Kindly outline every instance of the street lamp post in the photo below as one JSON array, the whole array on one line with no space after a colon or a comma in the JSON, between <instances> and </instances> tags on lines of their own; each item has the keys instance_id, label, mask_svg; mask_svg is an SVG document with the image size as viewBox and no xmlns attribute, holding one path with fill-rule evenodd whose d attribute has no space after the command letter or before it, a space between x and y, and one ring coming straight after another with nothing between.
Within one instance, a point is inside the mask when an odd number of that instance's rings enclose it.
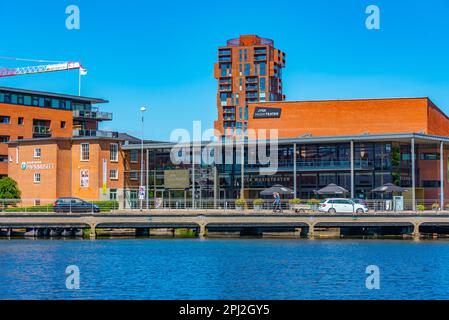
<instances>
[{"instance_id":1,"label":"street lamp post","mask_svg":"<svg viewBox=\"0 0 449 320\"><path fill-rule=\"evenodd\" d=\"M143 177L144 167L143 160L144 162L143 148L144 150L144 113L146 109L143 105L140 109L141 115L141 134L142 132L141 141L141 151L140 180L139 196L140 200L140 211L144 210L143 209L143 200L145 196L145 195L140 194L141 189L142 190L146 191L143 186L144 181Z\"/></svg>"}]
</instances>

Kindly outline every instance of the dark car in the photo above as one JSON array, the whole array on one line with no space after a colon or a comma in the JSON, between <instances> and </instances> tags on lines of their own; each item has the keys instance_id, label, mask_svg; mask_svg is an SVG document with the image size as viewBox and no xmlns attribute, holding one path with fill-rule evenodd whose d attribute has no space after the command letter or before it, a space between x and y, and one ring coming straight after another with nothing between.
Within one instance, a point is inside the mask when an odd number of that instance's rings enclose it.
<instances>
[{"instance_id":1,"label":"dark car","mask_svg":"<svg viewBox=\"0 0 449 320\"><path fill-rule=\"evenodd\" d=\"M97 213L101 211L100 210L99 206L90 203L78 198L65 197L63 198L58 198L54 204L54 211L59 213L60 212L93 212Z\"/></svg>"}]
</instances>

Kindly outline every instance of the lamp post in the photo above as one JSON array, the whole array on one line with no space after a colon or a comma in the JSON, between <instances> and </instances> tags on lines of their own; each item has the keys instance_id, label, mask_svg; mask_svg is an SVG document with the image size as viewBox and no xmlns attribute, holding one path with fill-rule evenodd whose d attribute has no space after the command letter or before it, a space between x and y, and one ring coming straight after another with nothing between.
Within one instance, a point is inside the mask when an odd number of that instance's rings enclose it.
<instances>
[{"instance_id":1,"label":"lamp post","mask_svg":"<svg viewBox=\"0 0 449 320\"><path fill-rule=\"evenodd\" d=\"M141 194L142 189L145 193L146 191L143 185L144 181L143 179L144 165L143 163L144 159L143 151L144 147L144 113L146 109L143 105L140 109L141 115L141 134L142 132L141 141L141 151L140 172L140 185L139 189L140 211L144 210L143 209L143 199L145 198L145 194Z\"/></svg>"}]
</instances>

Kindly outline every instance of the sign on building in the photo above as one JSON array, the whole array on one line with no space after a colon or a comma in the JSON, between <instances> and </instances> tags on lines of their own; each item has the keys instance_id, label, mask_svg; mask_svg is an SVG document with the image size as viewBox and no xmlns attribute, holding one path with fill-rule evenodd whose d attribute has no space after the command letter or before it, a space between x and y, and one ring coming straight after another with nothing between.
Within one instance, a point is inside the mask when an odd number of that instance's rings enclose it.
<instances>
[{"instance_id":1,"label":"sign on building","mask_svg":"<svg viewBox=\"0 0 449 320\"><path fill-rule=\"evenodd\" d=\"M280 108L259 107L256 107L253 115L253 119L273 118L280 118L282 109Z\"/></svg>"},{"instance_id":2,"label":"sign on building","mask_svg":"<svg viewBox=\"0 0 449 320\"><path fill-rule=\"evenodd\" d=\"M145 198L145 191L146 187L144 186L139 186L139 200L144 200Z\"/></svg>"},{"instance_id":3,"label":"sign on building","mask_svg":"<svg viewBox=\"0 0 449 320\"><path fill-rule=\"evenodd\" d=\"M107 160L105 159L103 159L103 167L102 165L103 175L102 192L103 195L106 195L107 193Z\"/></svg>"},{"instance_id":4,"label":"sign on building","mask_svg":"<svg viewBox=\"0 0 449 320\"><path fill-rule=\"evenodd\" d=\"M83 188L88 188L89 186L89 170L87 169L81 169L80 172L80 187Z\"/></svg>"},{"instance_id":5,"label":"sign on building","mask_svg":"<svg viewBox=\"0 0 449 320\"><path fill-rule=\"evenodd\" d=\"M189 188L190 184L190 177L189 170L165 170L164 173L164 184L165 188L170 189L184 189Z\"/></svg>"}]
</instances>

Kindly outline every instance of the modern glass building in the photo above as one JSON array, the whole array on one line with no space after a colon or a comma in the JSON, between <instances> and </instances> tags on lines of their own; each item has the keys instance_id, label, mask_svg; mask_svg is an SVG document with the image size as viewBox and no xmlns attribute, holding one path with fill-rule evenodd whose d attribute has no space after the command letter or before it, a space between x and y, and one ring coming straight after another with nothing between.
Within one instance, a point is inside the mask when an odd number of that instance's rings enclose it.
<instances>
[{"instance_id":1,"label":"modern glass building","mask_svg":"<svg viewBox=\"0 0 449 320\"><path fill-rule=\"evenodd\" d=\"M235 200L243 195L245 199L259 198L263 189L279 184L293 189L296 196L301 199L316 198L315 191L332 182L347 189L353 198L374 199L384 196L370 191L389 182L409 190L404 195L406 205L411 208L418 203L430 205L435 202L445 202L449 195L448 189L449 179L448 166L449 156L447 148L449 138L415 133L402 134L366 135L281 139L270 145L271 141L266 141L267 147L260 141L255 141L216 143L197 143L182 146L168 143L145 144L144 170L145 180L149 191L148 198L151 202L154 197L168 199L207 199L211 201ZM136 194L140 175L139 152L140 144L129 144L123 148L128 154L135 153L134 171L131 163L125 164L125 188L129 206ZM170 175L187 170L184 183L180 188L172 188L166 179L171 179ZM192 158L192 150L195 150L195 159Z\"/></svg>"}]
</instances>

